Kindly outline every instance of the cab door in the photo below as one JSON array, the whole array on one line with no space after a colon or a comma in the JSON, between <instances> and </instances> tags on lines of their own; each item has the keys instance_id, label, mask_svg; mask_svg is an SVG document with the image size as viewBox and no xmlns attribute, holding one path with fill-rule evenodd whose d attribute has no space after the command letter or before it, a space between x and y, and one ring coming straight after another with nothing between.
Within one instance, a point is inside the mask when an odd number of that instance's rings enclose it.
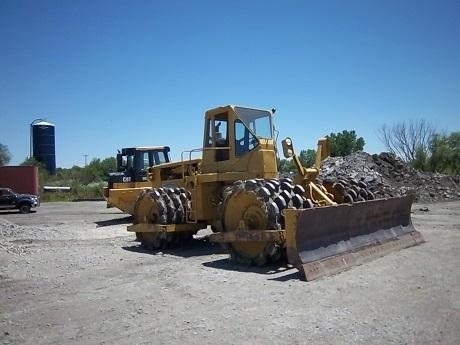
<instances>
[{"instance_id":1,"label":"cab door","mask_svg":"<svg viewBox=\"0 0 460 345\"><path fill-rule=\"evenodd\" d=\"M2 189L1 191L0 189L0 206L2 207L14 205L14 195L10 190L6 189Z\"/></svg>"},{"instance_id":2,"label":"cab door","mask_svg":"<svg viewBox=\"0 0 460 345\"><path fill-rule=\"evenodd\" d=\"M225 172L228 168L228 163L231 158L232 153L230 148L231 136L228 112L223 112L207 117L206 122L205 135L203 149L203 168L204 172Z\"/></svg>"}]
</instances>

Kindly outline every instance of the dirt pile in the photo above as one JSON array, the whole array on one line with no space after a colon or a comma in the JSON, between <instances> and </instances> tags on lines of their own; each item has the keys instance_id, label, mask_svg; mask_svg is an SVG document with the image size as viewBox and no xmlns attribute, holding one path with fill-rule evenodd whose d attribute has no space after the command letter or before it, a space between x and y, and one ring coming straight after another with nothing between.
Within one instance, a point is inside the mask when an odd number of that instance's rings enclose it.
<instances>
[{"instance_id":1,"label":"dirt pile","mask_svg":"<svg viewBox=\"0 0 460 345\"><path fill-rule=\"evenodd\" d=\"M9 253L19 254L20 255L27 254L27 250L22 247L20 239L30 232L28 228L23 226L17 225L8 221L5 219L0 218L0 250L4 250Z\"/></svg>"},{"instance_id":2,"label":"dirt pile","mask_svg":"<svg viewBox=\"0 0 460 345\"><path fill-rule=\"evenodd\" d=\"M330 157L323 161L319 177L320 180L341 180L342 184L350 185L350 186L364 183L373 194L377 198L396 196L403 195L412 190L416 192L416 201L432 202L436 201L460 199L460 176L452 176L435 173L427 173L416 170L404 162L393 154L387 152L371 155L364 152L357 152L344 157Z\"/></svg>"}]
</instances>

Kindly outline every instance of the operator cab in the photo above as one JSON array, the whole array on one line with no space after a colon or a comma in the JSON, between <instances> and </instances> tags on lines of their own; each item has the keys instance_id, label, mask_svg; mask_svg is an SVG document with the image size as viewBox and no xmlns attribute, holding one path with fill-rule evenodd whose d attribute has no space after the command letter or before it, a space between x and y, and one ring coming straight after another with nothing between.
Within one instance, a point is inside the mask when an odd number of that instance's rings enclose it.
<instances>
[{"instance_id":1,"label":"operator cab","mask_svg":"<svg viewBox=\"0 0 460 345\"><path fill-rule=\"evenodd\" d=\"M117 172L109 174L109 183L110 189L114 182L115 183L148 182L147 176L149 167L170 162L170 146L158 146L156 147L145 147L123 148L117 155Z\"/></svg>"},{"instance_id":2,"label":"operator cab","mask_svg":"<svg viewBox=\"0 0 460 345\"><path fill-rule=\"evenodd\" d=\"M233 109L237 116L230 116L229 112L225 111L215 114L209 114L206 119L206 126L205 133L204 148L212 148L215 152L215 161L224 161L230 159L232 156L236 158L250 152L260 144L260 139L273 139L272 113L270 111L234 106Z\"/></svg>"},{"instance_id":3,"label":"operator cab","mask_svg":"<svg viewBox=\"0 0 460 345\"><path fill-rule=\"evenodd\" d=\"M272 111L229 105L208 110L205 115L205 119L201 173L225 173L229 174L236 173L243 178L271 178L277 175L275 141L273 124L272 119L273 115ZM236 175L228 176L229 180L234 179Z\"/></svg>"}]
</instances>

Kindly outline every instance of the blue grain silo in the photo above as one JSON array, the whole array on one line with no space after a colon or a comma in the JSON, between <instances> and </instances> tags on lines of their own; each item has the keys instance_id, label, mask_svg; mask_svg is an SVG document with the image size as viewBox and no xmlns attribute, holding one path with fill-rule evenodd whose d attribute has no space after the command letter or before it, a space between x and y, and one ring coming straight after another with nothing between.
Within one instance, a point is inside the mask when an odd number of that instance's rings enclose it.
<instances>
[{"instance_id":1,"label":"blue grain silo","mask_svg":"<svg viewBox=\"0 0 460 345\"><path fill-rule=\"evenodd\" d=\"M39 119L32 122L31 127L32 140L33 154L33 158L45 165L47 170L51 175L55 174L56 169L55 148L55 126L47 121Z\"/></svg>"}]
</instances>

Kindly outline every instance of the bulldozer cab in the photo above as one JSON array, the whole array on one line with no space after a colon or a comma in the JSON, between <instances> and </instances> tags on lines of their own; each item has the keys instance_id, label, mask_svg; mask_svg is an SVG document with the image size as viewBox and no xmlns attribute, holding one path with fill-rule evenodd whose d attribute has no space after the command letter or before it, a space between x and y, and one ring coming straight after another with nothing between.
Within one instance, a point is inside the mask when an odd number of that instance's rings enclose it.
<instances>
[{"instance_id":1,"label":"bulldozer cab","mask_svg":"<svg viewBox=\"0 0 460 345\"><path fill-rule=\"evenodd\" d=\"M143 182L147 181L147 175L149 167L152 166L170 162L170 158L169 153L171 149L167 146L157 147L144 147L122 148L121 152L117 154L117 172L121 172L124 173L124 178L123 182Z\"/></svg>"},{"instance_id":2,"label":"bulldozer cab","mask_svg":"<svg viewBox=\"0 0 460 345\"><path fill-rule=\"evenodd\" d=\"M276 175L277 171L276 164L274 132L272 118L273 114L269 111L235 106L226 106L208 110L205 115L202 169L202 173L248 172L250 176L268 178Z\"/></svg>"}]
</instances>

